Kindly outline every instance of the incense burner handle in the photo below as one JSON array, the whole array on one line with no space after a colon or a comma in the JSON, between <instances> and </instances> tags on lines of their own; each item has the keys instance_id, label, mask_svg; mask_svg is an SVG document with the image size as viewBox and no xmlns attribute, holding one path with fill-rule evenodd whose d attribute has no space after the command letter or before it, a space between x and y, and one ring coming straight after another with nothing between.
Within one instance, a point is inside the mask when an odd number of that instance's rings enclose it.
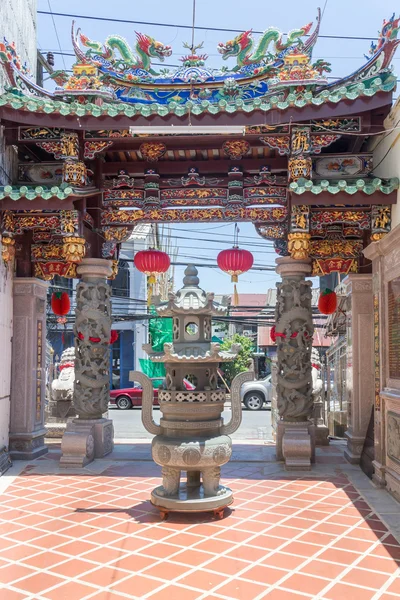
<instances>
[{"instance_id":1,"label":"incense burner handle","mask_svg":"<svg viewBox=\"0 0 400 600\"><path fill-rule=\"evenodd\" d=\"M224 423L221 427L221 434L225 435L229 435L235 432L240 426L242 419L242 407L240 393L241 387L245 382L254 380L254 371L246 371L235 376L232 382L231 389L231 420L226 424Z\"/></svg>"},{"instance_id":2,"label":"incense burner handle","mask_svg":"<svg viewBox=\"0 0 400 600\"><path fill-rule=\"evenodd\" d=\"M129 378L132 382L136 381L140 383L142 387L142 409L141 413L142 417L142 422L146 430L151 434L158 435L162 433L162 428L153 421L153 401L154 393L151 379L142 373L137 371L130 371Z\"/></svg>"}]
</instances>

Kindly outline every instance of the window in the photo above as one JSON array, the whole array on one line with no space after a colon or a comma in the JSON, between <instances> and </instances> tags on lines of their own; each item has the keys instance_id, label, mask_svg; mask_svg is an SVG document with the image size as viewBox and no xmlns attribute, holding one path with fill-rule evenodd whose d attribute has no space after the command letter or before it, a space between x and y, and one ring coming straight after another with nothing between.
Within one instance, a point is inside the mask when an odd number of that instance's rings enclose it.
<instances>
[{"instance_id":1,"label":"window","mask_svg":"<svg viewBox=\"0 0 400 600\"><path fill-rule=\"evenodd\" d=\"M121 375L120 371L121 361L121 336L119 336L117 340L111 347L111 353L112 351L111 360L111 389L120 389L121 385Z\"/></svg>"},{"instance_id":2,"label":"window","mask_svg":"<svg viewBox=\"0 0 400 600\"><path fill-rule=\"evenodd\" d=\"M188 335L196 335L198 332L198 326L197 324L193 322L189 322L185 327L185 330Z\"/></svg>"}]
</instances>

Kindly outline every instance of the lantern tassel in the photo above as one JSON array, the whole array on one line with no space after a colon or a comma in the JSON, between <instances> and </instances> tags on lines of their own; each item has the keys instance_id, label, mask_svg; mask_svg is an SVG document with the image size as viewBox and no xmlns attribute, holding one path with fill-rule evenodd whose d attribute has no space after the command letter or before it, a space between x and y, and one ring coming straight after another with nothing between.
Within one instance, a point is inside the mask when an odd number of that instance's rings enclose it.
<instances>
[{"instance_id":1,"label":"lantern tassel","mask_svg":"<svg viewBox=\"0 0 400 600\"><path fill-rule=\"evenodd\" d=\"M236 283L234 285L234 289L232 305L234 306L238 306L239 304L239 295L238 295Z\"/></svg>"},{"instance_id":2,"label":"lantern tassel","mask_svg":"<svg viewBox=\"0 0 400 600\"><path fill-rule=\"evenodd\" d=\"M154 285L156 281L155 275L154 274L150 274L147 281L148 285L148 289L147 304L150 308L152 300L152 297L154 293Z\"/></svg>"},{"instance_id":3,"label":"lantern tassel","mask_svg":"<svg viewBox=\"0 0 400 600\"><path fill-rule=\"evenodd\" d=\"M238 295L236 283L238 282L238 274L236 273L232 273L231 276L231 280L234 284L234 291L232 301L232 306L238 306L239 304L239 297Z\"/></svg>"}]
</instances>

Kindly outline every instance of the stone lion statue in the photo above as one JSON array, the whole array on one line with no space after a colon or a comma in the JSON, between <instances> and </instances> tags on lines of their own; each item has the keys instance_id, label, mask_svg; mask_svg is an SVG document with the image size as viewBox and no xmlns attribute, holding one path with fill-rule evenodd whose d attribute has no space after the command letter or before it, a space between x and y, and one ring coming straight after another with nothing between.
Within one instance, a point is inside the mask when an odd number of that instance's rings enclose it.
<instances>
[{"instance_id":1,"label":"stone lion statue","mask_svg":"<svg viewBox=\"0 0 400 600\"><path fill-rule=\"evenodd\" d=\"M323 386L323 382L321 378L321 362L318 350L313 347L311 356L312 370L312 380L313 388L312 393L313 395L314 403L319 401L320 399Z\"/></svg>"},{"instance_id":2,"label":"stone lion statue","mask_svg":"<svg viewBox=\"0 0 400 600\"><path fill-rule=\"evenodd\" d=\"M62 353L59 365L60 374L58 378L53 380L51 387L52 389L52 399L55 401L67 401L72 402L73 398L75 365L75 347L66 348Z\"/></svg>"}]
</instances>

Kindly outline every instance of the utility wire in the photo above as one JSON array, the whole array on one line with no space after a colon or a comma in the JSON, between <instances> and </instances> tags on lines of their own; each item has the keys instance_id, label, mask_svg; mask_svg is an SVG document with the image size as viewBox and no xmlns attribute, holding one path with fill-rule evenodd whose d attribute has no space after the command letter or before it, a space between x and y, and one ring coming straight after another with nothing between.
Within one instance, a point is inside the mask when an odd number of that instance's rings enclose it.
<instances>
[{"instance_id":1,"label":"utility wire","mask_svg":"<svg viewBox=\"0 0 400 600\"><path fill-rule=\"evenodd\" d=\"M233 33L242 33L244 29L235 29L188 25L141 21L137 21L125 19L84 15L71 14L67 13L58 13L39 10L38 9L37 14L51 15L76 19L82 19L102 21L125 23L129 24L142 25L183 29L209 31L213 31ZM369 41L375 41L379 39L375 37L347 36L335 35L319 35L318 38L333 39L364 40ZM253 34L263 34L263 31L252 30Z\"/></svg>"},{"instance_id":2,"label":"utility wire","mask_svg":"<svg viewBox=\"0 0 400 600\"><path fill-rule=\"evenodd\" d=\"M52 11L50 0L48 0L48 4L50 12L51 13L46 13L51 15L54 28L60 52L62 55L61 49L61 45L54 17L54 13ZM66 65L65 61L64 56L62 56L64 67L66 70Z\"/></svg>"}]
</instances>

